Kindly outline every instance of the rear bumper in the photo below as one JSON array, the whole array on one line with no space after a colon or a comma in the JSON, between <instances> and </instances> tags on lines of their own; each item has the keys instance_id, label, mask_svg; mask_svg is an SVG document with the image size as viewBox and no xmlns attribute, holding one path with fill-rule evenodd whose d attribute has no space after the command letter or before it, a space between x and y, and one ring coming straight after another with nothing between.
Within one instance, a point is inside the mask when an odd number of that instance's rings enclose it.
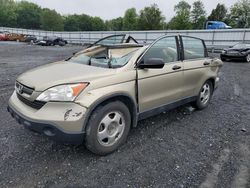
<instances>
[{"instance_id":1,"label":"rear bumper","mask_svg":"<svg viewBox=\"0 0 250 188\"><path fill-rule=\"evenodd\" d=\"M36 122L29 120L21 115L20 113L16 112L14 108L8 105L7 110L16 121L20 124L24 125L24 127L30 130L44 135L49 138L58 142L64 143L75 144L75 145L82 144L84 139L84 133L77 133L71 134L73 133L67 133L59 129L53 125L48 123L42 123Z\"/></svg>"}]
</instances>

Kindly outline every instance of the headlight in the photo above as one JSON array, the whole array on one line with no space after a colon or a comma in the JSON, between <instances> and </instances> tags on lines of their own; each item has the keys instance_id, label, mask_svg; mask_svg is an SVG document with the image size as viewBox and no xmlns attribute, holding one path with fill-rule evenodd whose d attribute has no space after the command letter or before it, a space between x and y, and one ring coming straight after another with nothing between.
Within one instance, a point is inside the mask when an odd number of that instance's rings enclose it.
<instances>
[{"instance_id":1,"label":"headlight","mask_svg":"<svg viewBox=\"0 0 250 188\"><path fill-rule=\"evenodd\" d=\"M62 85L56 86L47 90L40 94L36 100L41 101L47 102L50 101L64 101L69 102L74 101L77 96L88 86L88 83L78 83L80 84L76 84Z\"/></svg>"},{"instance_id":2,"label":"headlight","mask_svg":"<svg viewBox=\"0 0 250 188\"><path fill-rule=\"evenodd\" d=\"M226 54L226 51L224 50L223 49L222 54Z\"/></svg>"}]
</instances>

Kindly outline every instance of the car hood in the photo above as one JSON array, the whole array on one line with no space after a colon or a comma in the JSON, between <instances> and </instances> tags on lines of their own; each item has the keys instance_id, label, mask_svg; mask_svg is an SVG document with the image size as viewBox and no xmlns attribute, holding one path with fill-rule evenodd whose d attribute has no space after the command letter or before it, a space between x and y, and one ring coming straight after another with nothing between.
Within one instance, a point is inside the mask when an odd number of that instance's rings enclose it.
<instances>
[{"instance_id":1,"label":"car hood","mask_svg":"<svg viewBox=\"0 0 250 188\"><path fill-rule=\"evenodd\" d=\"M117 71L114 69L110 69L91 66L79 64L65 61L61 62L58 62L45 65L36 68L28 71L24 73L17 78L17 81L31 88L35 89L35 91L43 91L51 87L58 85L70 83L86 82L90 82L92 80L100 78L114 75Z\"/></svg>"},{"instance_id":2,"label":"car hood","mask_svg":"<svg viewBox=\"0 0 250 188\"><path fill-rule=\"evenodd\" d=\"M236 51L240 52L247 51L250 49L248 48L229 48L224 50L228 52L232 51Z\"/></svg>"}]
</instances>

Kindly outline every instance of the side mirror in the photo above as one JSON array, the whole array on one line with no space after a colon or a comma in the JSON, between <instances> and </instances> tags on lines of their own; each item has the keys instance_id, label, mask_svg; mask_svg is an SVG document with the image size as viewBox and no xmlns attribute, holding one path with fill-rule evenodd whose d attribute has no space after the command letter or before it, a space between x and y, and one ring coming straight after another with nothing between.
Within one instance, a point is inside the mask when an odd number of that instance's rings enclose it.
<instances>
[{"instance_id":1,"label":"side mirror","mask_svg":"<svg viewBox=\"0 0 250 188\"><path fill-rule=\"evenodd\" d=\"M141 61L138 66L138 68L145 69L145 68L148 69L162 69L165 65L165 61L164 63L163 59L157 58L149 58L151 59L147 59L146 61Z\"/></svg>"}]
</instances>

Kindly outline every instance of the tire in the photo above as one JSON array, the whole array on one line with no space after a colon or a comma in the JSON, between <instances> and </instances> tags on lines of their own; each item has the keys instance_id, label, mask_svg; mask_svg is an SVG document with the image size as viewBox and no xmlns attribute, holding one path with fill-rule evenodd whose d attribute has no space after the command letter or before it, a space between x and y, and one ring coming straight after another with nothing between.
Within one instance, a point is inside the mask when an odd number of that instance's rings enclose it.
<instances>
[{"instance_id":1,"label":"tire","mask_svg":"<svg viewBox=\"0 0 250 188\"><path fill-rule=\"evenodd\" d=\"M201 88L197 99L193 104L192 102L192 106L198 109L198 110L202 110L208 107L209 103L211 100L213 93L213 89L214 91L213 85L211 81L206 81Z\"/></svg>"},{"instance_id":2,"label":"tire","mask_svg":"<svg viewBox=\"0 0 250 188\"><path fill-rule=\"evenodd\" d=\"M88 149L92 152L99 155L105 155L109 154L113 152L126 141L131 125L131 116L129 110L125 104L119 101L114 101L102 106L100 106L95 109L91 115L86 128L86 137L85 144Z\"/></svg>"},{"instance_id":3,"label":"tire","mask_svg":"<svg viewBox=\"0 0 250 188\"><path fill-rule=\"evenodd\" d=\"M66 45L66 43L61 41L59 41L58 45L62 47Z\"/></svg>"},{"instance_id":4,"label":"tire","mask_svg":"<svg viewBox=\"0 0 250 188\"><path fill-rule=\"evenodd\" d=\"M221 59L224 63L226 60L225 58L221 58Z\"/></svg>"}]
</instances>

